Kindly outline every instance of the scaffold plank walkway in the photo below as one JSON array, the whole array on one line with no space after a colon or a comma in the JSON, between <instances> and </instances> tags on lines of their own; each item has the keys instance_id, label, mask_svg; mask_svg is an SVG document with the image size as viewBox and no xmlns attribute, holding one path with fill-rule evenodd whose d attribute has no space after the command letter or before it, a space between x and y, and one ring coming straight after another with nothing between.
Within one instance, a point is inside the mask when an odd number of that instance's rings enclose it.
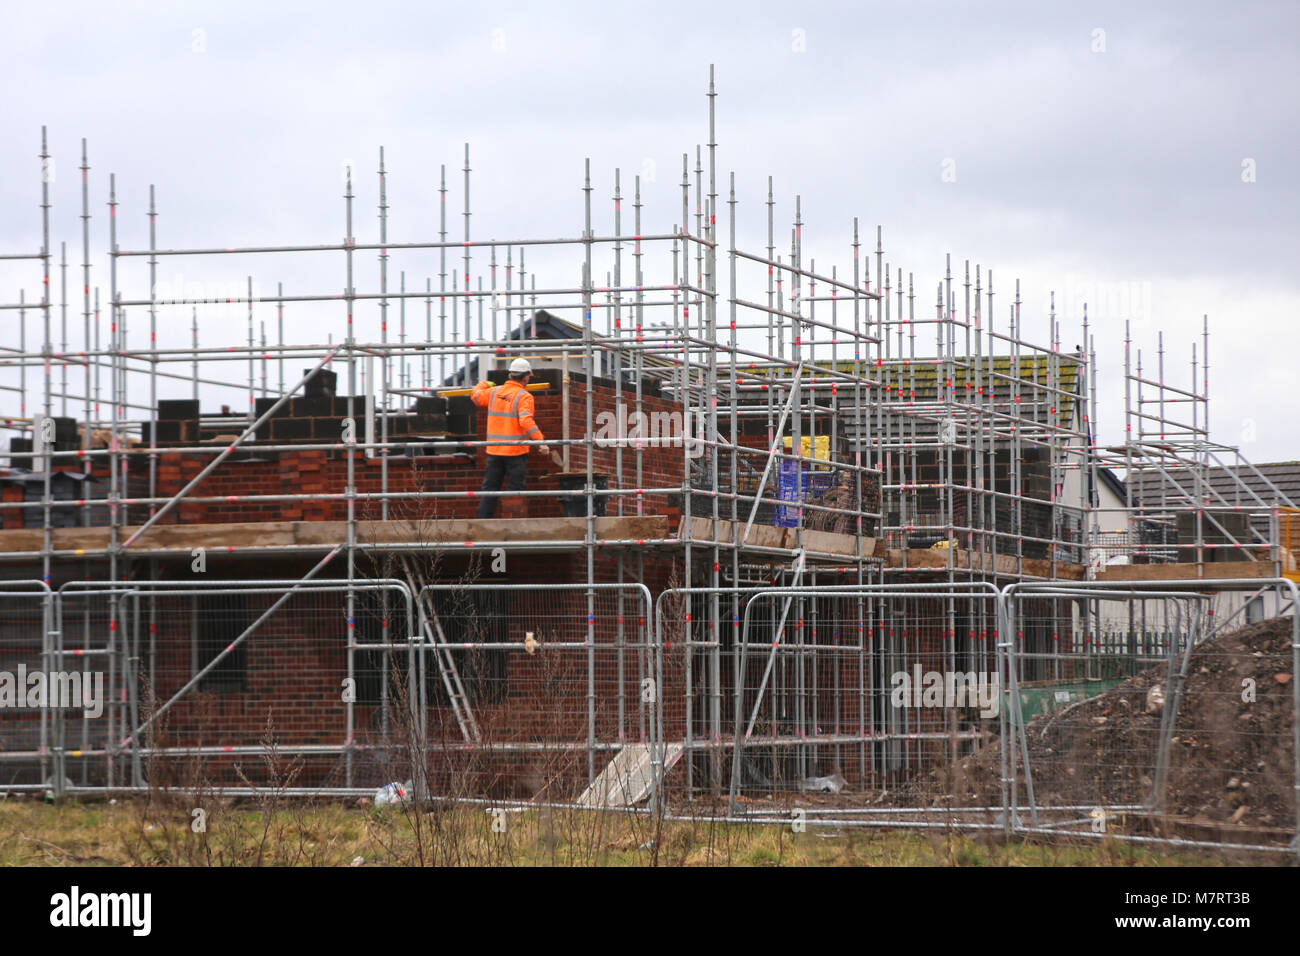
<instances>
[{"instance_id":1,"label":"scaffold plank walkway","mask_svg":"<svg viewBox=\"0 0 1300 956\"><path fill-rule=\"evenodd\" d=\"M248 522L153 526L130 546L129 553L187 553L198 547L216 551L273 548L318 551L345 545L347 538L347 521L294 521L286 522ZM356 521L357 541L364 544L473 544L493 542L556 542L558 547L568 551L571 542L585 539L586 518L538 518L534 519L450 519L375 521ZM660 515L593 518L596 541L661 542L668 536L669 519ZM51 529L54 552L64 556L105 554L109 551L110 527ZM42 529L0 530L0 554L42 551ZM121 541L129 538L136 528L130 526L118 528Z\"/></svg>"}]
</instances>

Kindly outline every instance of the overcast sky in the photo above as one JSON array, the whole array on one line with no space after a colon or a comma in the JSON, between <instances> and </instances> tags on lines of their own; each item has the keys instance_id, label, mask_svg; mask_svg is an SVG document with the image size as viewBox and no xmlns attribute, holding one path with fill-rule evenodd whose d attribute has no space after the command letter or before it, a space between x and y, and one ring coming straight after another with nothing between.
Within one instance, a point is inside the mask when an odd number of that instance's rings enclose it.
<instances>
[{"instance_id":1,"label":"overcast sky","mask_svg":"<svg viewBox=\"0 0 1300 956\"><path fill-rule=\"evenodd\" d=\"M583 160L591 159L596 232L612 230L613 170L622 169L625 229L630 230L632 177L641 175L646 232L669 231L681 217L681 155L707 142L707 68L716 63L718 191L735 171L739 245L757 250L766 244L766 177L775 178L778 249L787 250L796 194L802 198L804 257L848 271L853 216L870 247L881 224L887 261L915 276L918 309L931 314L945 255L995 270L994 324L1004 330L1015 279L1021 279L1025 336L1046 342L1048 293L1057 292L1065 347L1078 344L1080 305L1088 301L1099 355L1102 440L1122 439L1123 322L1128 318L1149 365L1164 329L1167 379L1189 385L1192 345L1209 315L1212 436L1258 461L1300 458L1295 394L1300 202L1300 4L965 3L746 4L350 4L322 3L4 4L0 18L6 42L0 147L0 254L40 249L40 126L49 126L53 247L69 242L70 349L81 339L80 138L89 140L93 284L108 294L108 173L117 174L120 246L148 248L148 186L157 186L159 248L339 242L344 234L343 167L354 164L358 241L378 241L378 149L385 147L391 241L437 239L439 165L448 165L449 231L460 238L464 144L470 143L474 237L577 236L582 228ZM344 285L341 255L164 260L159 283L241 284L250 273L261 292L338 293ZM343 336L341 303L288 307L288 337L301 342ZM40 300L38 264L0 261L0 301ZM576 285L579 251L528 252L543 284ZM231 344L245 334L246 310L200 316L202 344ZM391 258L391 288L405 269L409 289L437 280L436 253ZM188 312L160 315L160 343L188 343ZM124 295L149 297L144 261L123 263ZM378 289L372 252L358 258L357 289ZM361 335L378 338L376 305L360 307ZM147 313L131 311L131 343L147 343ZM2 312L4 346L17 345L17 313ZM229 389L203 396L242 409L247 397ZM28 346L40 342L40 313L27 313ZM17 394L1 392L0 411L17 414ZM423 303L408 305L408 326L423 324ZM188 397L188 385L176 382L161 397ZM274 308L258 307L257 322L274 323Z\"/></svg>"}]
</instances>

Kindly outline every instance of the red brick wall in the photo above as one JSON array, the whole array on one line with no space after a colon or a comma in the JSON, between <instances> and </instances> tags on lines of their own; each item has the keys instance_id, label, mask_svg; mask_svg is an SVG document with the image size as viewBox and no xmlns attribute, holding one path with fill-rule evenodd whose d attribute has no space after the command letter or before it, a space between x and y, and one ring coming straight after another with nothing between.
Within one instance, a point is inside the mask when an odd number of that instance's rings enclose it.
<instances>
[{"instance_id":1,"label":"red brick wall","mask_svg":"<svg viewBox=\"0 0 1300 956\"><path fill-rule=\"evenodd\" d=\"M258 744L270 733L281 746L341 744L347 735L341 682L347 673L347 618L342 594L296 596L246 640L245 689L225 692L192 691L178 701L162 719L160 744L231 746ZM474 640L520 642L530 629L544 646L533 655L510 650L502 687L472 707L487 743L565 743L575 747L569 755L507 752L500 759L472 761L479 789L512 792L561 769L585 780L587 725L587 649L547 646L586 642L586 600L582 593L540 589L510 593L492 633L480 633ZM640 740L641 648L624 647L620 669L617 642L621 624L624 642L640 641L642 601L629 597L621 610L611 594L600 594L595 609L595 740L604 743ZM172 598L158 614L154 690L161 701L169 698L190 679L192 631L186 599ZM585 555L517 555L509 558L509 573L499 578L511 584L586 581ZM664 672L665 730L671 740L684 736L684 675L670 666ZM428 711L430 741L456 745L463 739L448 704L433 701ZM381 743L379 706L358 705L353 742L363 746ZM674 563L670 557L647 555L644 578L655 596L670 580ZM317 783L338 774L341 758L319 758L300 782ZM360 785L380 784L375 756L363 751L355 758ZM617 558L601 555L593 572L598 582L616 579ZM391 701L389 742L400 741L400 703ZM233 577L257 577L260 565L225 566ZM219 777L234 775L234 757L228 763L212 762L208 771ZM258 758L243 758L242 772L260 777L265 771ZM401 612L393 614L389 640L401 641ZM482 571L472 580L490 585L498 577ZM466 756L434 757L435 767ZM620 684L626 709L619 722L618 701ZM357 654L357 668L373 666L365 655ZM597 753L598 769L610 758ZM432 655L426 665L436 674Z\"/></svg>"},{"instance_id":2,"label":"red brick wall","mask_svg":"<svg viewBox=\"0 0 1300 956\"><path fill-rule=\"evenodd\" d=\"M5 530L20 529L24 527L24 510L15 508L0 510L0 528ZM24 498L23 488L19 485L1 485L0 490L0 501L7 502L22 502Z\"/></svg>"},{"instance_id":3,"label":"red brick wall","mask_svg":"<svg viewBox=\"0 0 1300 956\"><path fill-rule=\"evenodd\" d=\"M230 497L230 502L185 502L163 519L164 523L218 523L229 522L346 519L346 501L310 500L259 503L239 500L251 495L314 494L343 494L346 488L347 462L344 451L303 451L265 452L267 460L227 460L190 492L190 497ZM467 494L480 488L487 455L482 447L474 449L474 461L393 457L388 460L388 492L464 492L465 497L421 500L390 500L389 513L394 519L472 517L477 511L477 499ZM609 487L628 489L629 495L609 498L607 514L638 514L636 472L639 455L642 474L641 487L680 487L684 470L684 451L681 447L645 445L640 451L631 446L622 448L622 483L615 482L618 451L615 447L596 447L592 467L609 475ZM158 461L158 496L173 495L197 475L211 458L163 451ZM536 394L536 419L546 439L557 441L562 437L562 399L557 389ZM359 493L380 493L383 489L381 460L354 451L356 488ZM530 453L528 490L558 490L557 465L536 452ZM586 385L575 381L570 388L570 436L582 439L586 430ZM591 395L598 438L602 411L617 415L614 389L597 384ZM560 516L559 499L548 496L528 501L529 517ZM645 414L670 414L681 409L665 399L647 395L640 405ZM667 494L643 496L640 514L668 514ZM570 471L585 471L587 450L584 446L570 446ZM359 518L378 518L379 502L358 502ZM625 389L621 397L629 416L636 411L635 394ZM483 439L485 415L478 409L474 438ZM138 473L148 468L143 454L133 464ZM256 443L247 448L257 459Z\"/></svg>"}]
</instances>

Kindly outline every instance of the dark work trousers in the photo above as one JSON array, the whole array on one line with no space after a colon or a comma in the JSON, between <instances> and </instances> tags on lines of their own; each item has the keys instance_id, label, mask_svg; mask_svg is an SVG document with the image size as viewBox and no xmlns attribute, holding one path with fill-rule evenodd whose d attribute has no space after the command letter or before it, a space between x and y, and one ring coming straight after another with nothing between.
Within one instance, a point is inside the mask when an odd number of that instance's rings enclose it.
<instances>
[{"instance_id":1,"label":"dark work trousers","mask_svg":"<svg viewBox=\"0 0 1300 956\"><path fill-rule=\"evenodd\" d=\"M506 480L507 491L524 491L527 468L527 454L507 456L503 455L488 455L486 468L481 490L486 492L500 490L502 479ZM483 498L479 504L477 518L492 518L496 513L499 498Z\"/></svg>"}]
</instances>

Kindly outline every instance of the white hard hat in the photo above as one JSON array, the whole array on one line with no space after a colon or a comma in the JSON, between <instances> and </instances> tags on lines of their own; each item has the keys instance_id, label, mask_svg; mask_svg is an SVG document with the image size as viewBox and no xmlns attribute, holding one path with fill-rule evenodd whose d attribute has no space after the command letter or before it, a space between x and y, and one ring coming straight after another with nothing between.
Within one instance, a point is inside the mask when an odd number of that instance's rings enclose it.
<instances>
[{"instance_id":1,"label":"white hard hat","mask_svg":"<svg viewBox=\"0 0 1300 956\"><path fill-rule=\"evenodd\" d=\"M516 358L510 363L509 370L511 374L527 373L531 373L532 369L530 364L525 358Z\"/></svg>"}]
</instances>

